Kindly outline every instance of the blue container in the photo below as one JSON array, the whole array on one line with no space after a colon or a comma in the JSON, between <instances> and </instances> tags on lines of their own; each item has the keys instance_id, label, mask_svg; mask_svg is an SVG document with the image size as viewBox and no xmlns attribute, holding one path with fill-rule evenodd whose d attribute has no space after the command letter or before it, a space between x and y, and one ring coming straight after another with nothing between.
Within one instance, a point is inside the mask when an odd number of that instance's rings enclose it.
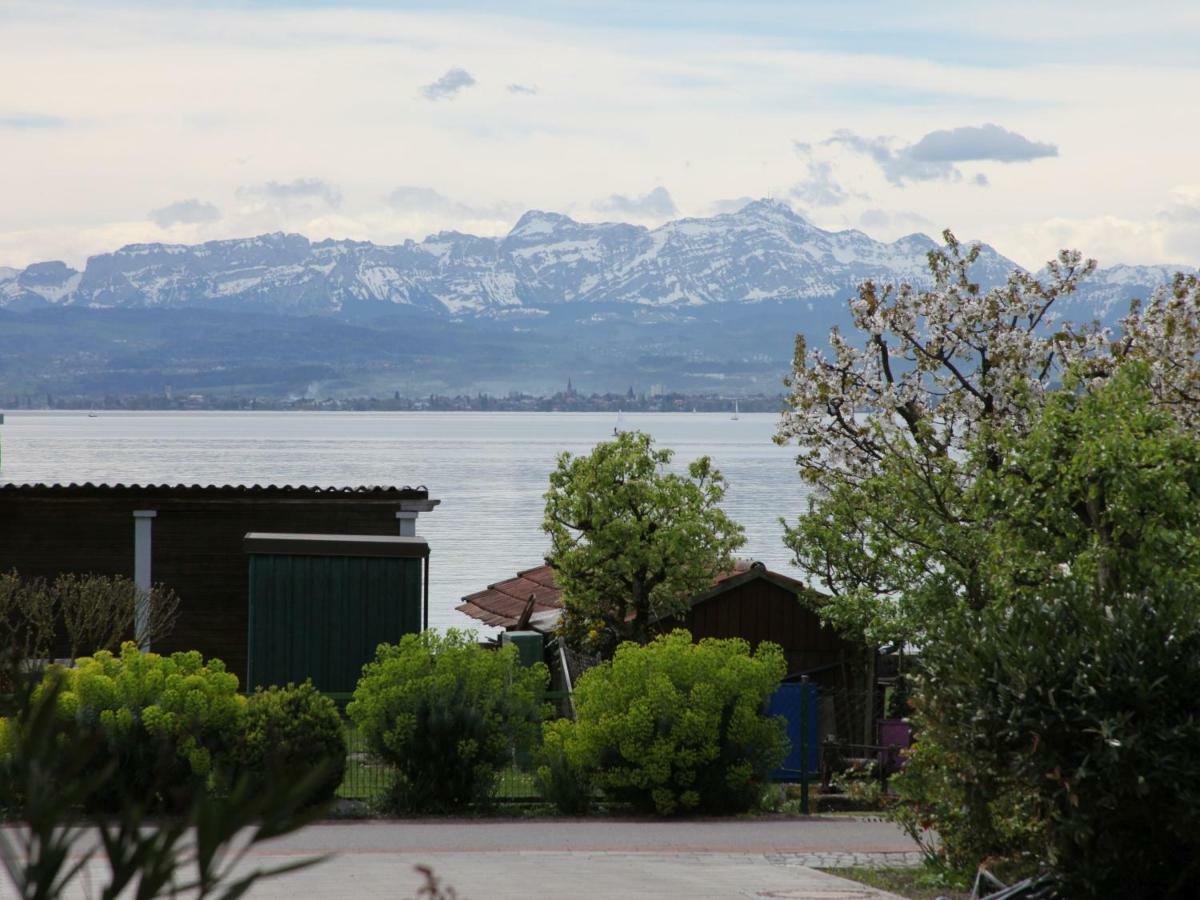
<instances>
[{"instance_id":1,"label":"blue container","mask_svg":"<svg viewBox=\"0 0 1200 900\"><path fill-rule=\"evenodd\" d=\"M771 773L772 781L800 781L802 772L802 736L807 760L807 773L810 778L818 776L820 768L819 733L819 698L817 684L791 682L781 684L768 701L768 715L784 717L787 723L787 735L790 745L788 754L781 766Z\"/></svg>"}]
</instances>

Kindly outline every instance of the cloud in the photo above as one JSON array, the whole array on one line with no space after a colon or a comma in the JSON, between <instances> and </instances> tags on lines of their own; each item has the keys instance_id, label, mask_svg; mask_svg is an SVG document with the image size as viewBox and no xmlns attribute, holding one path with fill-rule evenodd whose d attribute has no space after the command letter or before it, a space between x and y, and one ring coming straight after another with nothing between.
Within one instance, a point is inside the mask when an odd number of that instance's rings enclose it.
<instances>
[{"instance_id":1,"label":"cloud","mask_svg":"<svg viewBox=\"0 0 1200 900\"><path fill-rule=\"evenodd\" d=\"M334 185L320 178L298 178L289 182L269 181L261 185L239 188L238 193L243 196L260 197L283 206L317 204L336 209L341 205L342 197L339 189Z\"/></svg>"},{"instance_id":2,"label":"cloud","mask_svg":"<svg viewBox=\"0 0 1200 900\"><path fill-rule=\"evenodd\" d=\"M831 145L841 145L871 158L879 167L888 181L900 187L907 181L958 180L962 174L949 162L917 160L910 156L906 147L896 151L891 145L892 139L885 137L868 138L854 133L847 129L841 129L823 143Z\"/></svg>"},{"instance_id":3,"label":"cloud","mask_svg":"<svg viewBox=\"0 0 1200 900\"><path fill-rule=\"evenodd\" d=\"M58 129L66 126L67 120L57 116L41 114L15 114L0 114L0 129L11 130L35 130Z\"/></svg>"},{"instance_id":4,"label":"cloud","mask_svg":"<svg viewBox=\"0 0 1200 900\"><path fill-rule=\"evenodd\" d=\"M423 214L447 218L474 220L503 220L517 217L525 210L520 204L508 201L474 204L455 199L427 186L401 185L390 192L385 199L389 207L397 212Z\"/></svg>"},{"instance_id":5,"label":"cloud","mask_svg":"<svg viewBox=\"0 0 1200 900\"><path fill-rule=\"evenodd\" d=\"M709 207L711 213L715 215L728 214L739 212L743 208L750 203L754 202L754 198L747 196L743 196L735 198L717 200L711 203Z\"/></svg>"},{"instance_id":6,"label":"cloud","mask_svg":"<svg viewBox=\"0 0 1200 900\"><path fill-rule=\"evenodd\" d=\"M931 224L929 220L920 214L909 211L896 211L890 212L876 208L864 210L858 219L863 228L888 229L900 229L918 227L927 227Z\"/></svg>"},{"instance_id":7,"label":"cloud","mask_svg":"<svg viewBox=\"0 0 1200 900\"><path fill-rule=\"evenodd\" d=\"M636 217L661 218L676 214L678 210L668 191L661 185L640 197L631 197L615 193L608 198L594 202L593 207L596 211L607 212Z\"/></svg>"},{"instance_id":8,"label":"cloud","mask_svg":"<svg viewBox=\"0 0 1200 900\"><path fill-rule=\"evenodd\" d=\"M463 68L453 67L432 83L422 86L420 92L427 100L436 101L444 99L451 99L463 90L477 83L473 76Z\"/></svg>"},{"instance_id":9,"label":"cloud","mask_svg":"<svg viewBox=\"0 0 1200 900\"><path fill-rule=\"evenodd\" d=\"M457 202L429 187L415 186L400 186L393 190L386 198L389 205L394 209L405 211L434 212L457 212L466 208L464 204Z\"/></svg>"},{"instance_id":10,"label":"cloud","mask_svg":"<svg viewBox=\"0 0 1200 900\"><path fill-rule=\"evenodd\" d=\"M975 186L986 187L990 184L988 177L984 173L980 172L973 177L972 182Z\"/></svg>"},{"instance_id":11,"label":"cloud","mask_svg":"<svg viewBox=\"0 0 1200 900\"><path fill-rule=\"evenodd\" d=\"M869 157L877 164L888 181L898 186L910 182L939 180L958 181L964 176L954 163L971 161L1020 162L1058 155L1057 147L1052 144L1031 141L1023 136L993 124L986 124L930 132L913 144L896 148L891 137L866 137L845 129L839 130L823 143L830 145L841 145ZM987 186L987 176L979 173L971 179L977 186Z\"/></svg>"},{"instance_id":12,"label":"cloud","mask_svg":"<svg viewBox=\"0 0 1200 900\"><path fill-rule=\"evenodd\" d=\"M537 95L539 91L538 87L516 83L508 84L506 89L510 94L525 95Z\"/></svg>"},{"instance_id":13,"label":"cloud","mask_svg":"<svg viewBox=\"0 0 1200 900\"><path fill-rule=\"evenodd\" d=\"M792 186L791 196L810 206L839 206L850 198L851 194L834 180L832 161L812 159L812 145L797 141L792 143L798 155L806 157L804 163L808 170L808 177Z\"/></svg>"},{"instance_id":14,"label":"cloud","mask_svg":"<svg viewBox=\"0 0 1200 900\"><path fill-rule=\"evenodd\" d=\"M175 202L151 211L148 215L150 219L162 228L168 228L177 224L202 224L218 221L221 217L221 211L211 203L194 198L190 198Z\"/></svg>"},{"instance_id":15,"label":"cloud","mask_svg":"<svg viewBox=\"0 0 1200 900\"><path fill-rule=\"evenodd\" d=\"M1022 135L991 123L980 126L967 126L946 130L938 130L928 133L905 151L914 159L927 162L997 161L1006 163L1027 161L1058 155L1057 145L1032 141Z\"/></svg>"}]
</instances>

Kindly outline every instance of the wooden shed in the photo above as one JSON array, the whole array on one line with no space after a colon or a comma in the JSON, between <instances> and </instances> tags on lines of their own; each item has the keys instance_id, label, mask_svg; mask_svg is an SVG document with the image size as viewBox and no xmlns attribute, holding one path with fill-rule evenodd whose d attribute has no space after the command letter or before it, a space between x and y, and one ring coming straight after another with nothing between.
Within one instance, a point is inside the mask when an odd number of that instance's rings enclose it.
<instances>
[{"instance_id":1,"label":"wooden shed","mask_svg":"<svg viewBox=\"0 0 1200 900\"><path fill-rule=\"evenodd\" d=\"M821 687L827 711L821 733L844 735L866 744L873 733L876 696L874 664L876 649L848 639L821 622L816 610L823 596L795 579L769 569L763 563L739 560L733 570L719 574L711 587L691 598L689 611L682 619L661 621L657 626L661 631L684 626L696 638L745 638L753 647L766 640L782 646L787 664L787 680L795 680L805 675ZM464 597L457 609L485 624L510 629L520 627L553 631L562 605L562 593L555 582L553 568L545 565L521 571L515 576Z\"/></svg>"},{"instance_id":2,"label":"wooden shed","mask_svg":"<svg viewBox=\"0 0 1200 900\"><path fill-rule=\"evenodd\" d=\"M251 532L363 535L414 535L416 515L437 505L425 488L393 487L328 488L279 486L115 485L0 485L0 571L15 569L25 576L52 578L64 572L130 576L141 585L165 583L180 597L179 617L173 634L153 649L165 652L194 649L222 660L245 684L247 675L249 560L243 539Z\"/></svg>"}]
</instances>

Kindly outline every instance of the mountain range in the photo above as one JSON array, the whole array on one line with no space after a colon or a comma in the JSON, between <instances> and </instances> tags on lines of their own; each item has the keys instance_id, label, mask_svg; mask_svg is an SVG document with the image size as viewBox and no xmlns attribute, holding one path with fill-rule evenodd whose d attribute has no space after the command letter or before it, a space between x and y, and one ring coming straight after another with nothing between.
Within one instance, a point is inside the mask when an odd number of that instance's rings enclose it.
<instances>
[{"instance_id":1,"label":"mountain range","mask_svg":"<svg viewBox=\"0 0 1200 900\"><path fill-rule=\"evenodd\" d=\"M154 392L165 389L240 392L270 396L518 389L545 392L570 378L596 389L622 389L632 381L685 390L774 390L787 367L792 340L798 330L815 338L848 318L845 301L863 279L927 284L926 253L937 244L921 233L884 244L859 231L825 232L781 203L761 199L725 215L675 220L653 229L622 223L582 223L553 212L529 211L501 238L446 232L392 246L349 240L311 241L300 235L279 233L193 245L137 244L89 258L82 272L56 260L0 272L0 390L88 394ZM1098 271L1064 311L1073 317L1113 320L1129 301L1170 280L1174 267L1120 265ZM1002 283L1017 264L983 244L972 276L986 286Z\"/></svg>"}]
</instances>

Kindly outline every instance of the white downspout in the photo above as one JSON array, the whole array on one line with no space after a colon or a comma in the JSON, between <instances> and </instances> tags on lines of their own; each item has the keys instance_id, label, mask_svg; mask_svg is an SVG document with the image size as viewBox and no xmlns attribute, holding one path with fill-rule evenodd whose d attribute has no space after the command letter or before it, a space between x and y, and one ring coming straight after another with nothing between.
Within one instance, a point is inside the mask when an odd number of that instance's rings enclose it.
<instances>
[{"instance_id":1,"label":"white downspout","mask_svg":"<svg viewBox=\"0 0 1200 900\"><path fill-rule=\"evenodd\" d=\"M134 520L134 582L139 591L135 609L135 638L140 650L149 651L150 647L147 635L150 614L149 605L152 586L152 525L157 513L152 510L135 510L133 514Z\"/></svg>"}]
</instances>

